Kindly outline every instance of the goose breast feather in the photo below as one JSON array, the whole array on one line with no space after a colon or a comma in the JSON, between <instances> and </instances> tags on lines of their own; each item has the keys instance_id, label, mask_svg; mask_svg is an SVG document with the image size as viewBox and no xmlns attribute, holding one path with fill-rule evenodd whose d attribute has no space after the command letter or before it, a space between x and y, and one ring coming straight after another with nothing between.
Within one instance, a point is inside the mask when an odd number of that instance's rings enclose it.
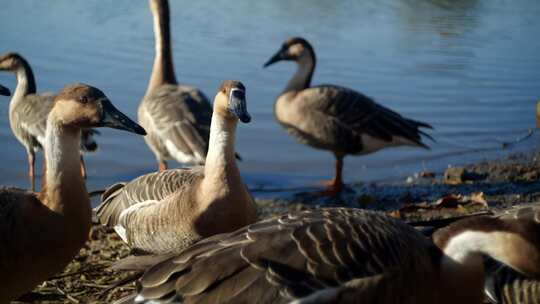
<instances>
[{"instance_id":1,"label":"goose breast feather","mask_svg":"<svg viewBox=\"0 0 540 304\"><path fill-rule=\"evenodd\" d=\"M421 135L427 135L418 128L423 127L431 128L430 125L407 118L375 102L370 98L356 91L343 87L332 85L321 85L305 89L297 93L290 102L281 106L279 99L276 105L276 115L279 121L296 137L303 142L322 149L332 150L349 154L359 154L372 152L371 148L366 145L366 136L385 142L390 143L398 138L416 145L426 147L421 141ZM288 115L291 108L296 109L296 114Z\"/></svg>"},{"instance_id":2,"label":"goose breast feather","mask_svg":"<svg viewBox=\"0 0 540 304\"><path fill-rule=\"evenodd\" d=\"M188 162L203 163L207 151L212 108L208 100L200 90L190 86L168 85L162 85L145 97L139 110L140 121L149 134L144 138L150 141L151 146L166 158L172 157L182 162ZM189 160L193 155L197 157L197 161Z\"/></svg>"},{"instance_id":3,"label":"goose breast feather","mask_svg":"<svg viewBox=\"0 0 540 304\"><path fill-rule=\"evenodd\" d=\"M360 295L369 303L395 303L398 298L400 303L411 303L414 286L410 286L410 296L381 289L381 281L391 281L385 287L419 284L418 280L410 279L434 265L441 254L431 242L408 226L395 220L373 212L343 208L332 208L288 214L255 223L232 233L218 235L195 244L176 256L160 263L148 270L140 283L139 296L160 303L175 298L186 303L249 303L255 298L260 303L288 303L292 300L313 300L318 304L323 299L338 302L338 298L350 288L362 287L364 293ZM382 297L396 297L393 301L383 302ZM411 277L395 282L399 275Z\"/></svg>"}]
</instances>

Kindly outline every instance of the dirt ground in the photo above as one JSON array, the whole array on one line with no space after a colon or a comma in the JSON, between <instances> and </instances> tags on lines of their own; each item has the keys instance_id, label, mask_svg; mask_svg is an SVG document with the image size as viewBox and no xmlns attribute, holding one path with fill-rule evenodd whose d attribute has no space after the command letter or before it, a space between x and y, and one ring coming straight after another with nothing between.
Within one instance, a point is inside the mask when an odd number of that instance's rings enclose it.
<instances>
[{"instance_id":1,"label":"dirt ground","mask_svg":"<svg viewBox=\"0 0 540 304\"><path fill-rule=\"evenodd\" d=\"M418 172L401 183L382 183L350 185L348 190L339 199L322 199L313 192L293 192L276 199L257 199L261 219L285 211L300 210L325 206L344 206L382 210L393 216L409 221L423 221L458 216L475 212L505 208L513 205L540 201L540 151L527 154L517 154L502 160L488 161L448 170L444 172ZM128 255L130 251L113 232L102 227L95 226L86 245L62 273L45 282L15 303L109 303L133 291L135 286L131 284L119 288L109 289L112 284L129 276L129 273L115 273L107 269L112 263Z\"/></svg>"}]
</instances>

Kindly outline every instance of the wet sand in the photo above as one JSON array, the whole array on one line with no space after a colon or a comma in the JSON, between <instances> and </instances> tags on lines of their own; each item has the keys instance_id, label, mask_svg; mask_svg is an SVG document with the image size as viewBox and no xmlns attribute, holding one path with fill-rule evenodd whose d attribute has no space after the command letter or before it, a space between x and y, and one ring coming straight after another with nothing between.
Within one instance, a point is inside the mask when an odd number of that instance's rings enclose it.
<instances>
[{"instance_id":1,"label":"wet sand","mask_svg":"<svg viewBox=\"0 0 540 304\"><path fill-rule=\"evenodd\" d=\"M445 178L445 172L419 172L412 175L404 181L387 183L354 184L350 185L348 191L338 199L319 198L315 192L322 189L302 189L298 191L291 189L274 189L266 191L265 198L275 191L277 198L257 199L261 219L287 211L301 210L326 206L343 206L381 210L408 221L427 221L464 215L481 211L491 211L521 204L536 202L540 200L540 151L523 154L515 154L500 160L482 162L448 170ZM110 285L129 276L129 273L116 273L106 269L115 261L129 255L130 251L112 231L98 226L94 226L89 241L76 258L68 266L64 272L45 282L17 303L109 303L131 293L135 288L133 284L109 290ZM255 189L255 197L267 190Z\"/></svg>"}]
</instances>

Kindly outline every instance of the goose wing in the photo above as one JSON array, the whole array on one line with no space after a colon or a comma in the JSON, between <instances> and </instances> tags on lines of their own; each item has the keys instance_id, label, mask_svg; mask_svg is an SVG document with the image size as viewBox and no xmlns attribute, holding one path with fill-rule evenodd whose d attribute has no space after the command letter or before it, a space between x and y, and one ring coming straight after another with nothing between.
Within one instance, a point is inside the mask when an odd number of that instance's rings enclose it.
<instances>
[{"instance_id":1,"label":"goose wing","mask_svg":"<svg viewBox=\"0 0 540 304\"><path fill-rule=\"evenodd\" d=\"M192 167L194 168L176 169L167 170L143 175L127 183L118 183L111 186L102 194L102 203L94 210L99 221L104 225L111 227L118 225L121 214L127 209L136 205L147 204L150 202L158 202L163 200L170 195L183 189L187 190L196 178L203 175L203 167Z\"/></svg>"},{"instance_id":2,"label":"goose wing","mask_svg":"<svg viewBox=\"0 0 540 304\"><path fill-rule=\"evenodd\" d=\"M207 153L211 118L212 112L212 108L208 100L200 90L188 86L164 85L157 89L143 100L144 113L150 122L149 131L155 133L160 139L171 155L176 158L182 158L182 155L195 156L203 162Z\"/></svg>"},{"instance_id":3,"label":"goose wing","mask_svg":"<svg viewBox=\"0 0 540 304\"><path fill-rule=\"evenodd\" d=\"M318 130L323 138L336 138L338 146L342 147L346 152L353 153L362 149L362 135L368 135L373 138L386 142L391 142L399 137L419 146L428 148L422 141L422 135L432 138L419 129L423 127L432 128L429 124L409 119L377 103L370 98L356 91L347 88L331 85L321 85L306 89L298 93L294 100L306 106L302 107L312 116L317 118Z\"/></svg>"},{"instance_id":4,"label":"goose wing","mask_svg":"<svg viewBox=\"0 0 540 304\"><path fill-rule=\"evenodd\" d=\"M255 299L260 303L282 303L317 295L322 298L348 284L374 286L373 282L407 263L419 269L433 258L426 255L427 249L437 252L433 244L407 225L379 214L360 210L343 208L332 208L288 214L256 223L229 234L218 235L198 242L181 253L158 264L148 270L140 281L137 298L156 303L178 300L188 303L248 303Z\"/></svg>"},{"instance_id":5,"label":"goose wing","mask_svg":"<svg viewBox=\"0 0 540 304\"><path fill-rule=\"evenodd\" d=\"M42 147L45 140L46 125L48 115L53 106L54 94L48 94L39 95L35 94L31 94L24 97L24 102L19 103L14 112L16 116L17 127L30 137L29 139L33 141L33 146Z\"/></svg>"}]
</instances>

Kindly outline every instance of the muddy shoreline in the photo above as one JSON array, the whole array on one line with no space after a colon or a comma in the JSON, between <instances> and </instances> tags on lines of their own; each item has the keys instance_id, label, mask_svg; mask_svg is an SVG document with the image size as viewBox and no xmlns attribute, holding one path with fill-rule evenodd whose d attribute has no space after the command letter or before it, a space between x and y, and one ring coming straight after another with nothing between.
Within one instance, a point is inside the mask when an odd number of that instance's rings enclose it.
<instances>
[{"instance_id":1,"label":"muddy shoreline","mask_svg":"<svg viewBox=\"0 0 540 304\"><path fill-rule=\"evenodd\" d=\"M445 172L418 172L401 182L386 183L352 184L340 198L334 199L322 198L316 195L317 189L276 191L276 199L257 199L260 219L287 211L315 208L326 206L344 206L380 210L408 221L423 221L458 216L480 211L489 211L502 209L515 205L540 201L540 150L527 153L514 154L504 159L486 161L450 169ZM129 255L130 250L112 231L102 227L94 226L88 242L63 273L57 275L39 286L33 291L14 303L110 303L134 291L134 284L112 289L108 289L112 284L131 275L130 273L114 273L107 268L115 261ZM254 197L261 190L254 189Z\"/></svg>"}]
</instances>

